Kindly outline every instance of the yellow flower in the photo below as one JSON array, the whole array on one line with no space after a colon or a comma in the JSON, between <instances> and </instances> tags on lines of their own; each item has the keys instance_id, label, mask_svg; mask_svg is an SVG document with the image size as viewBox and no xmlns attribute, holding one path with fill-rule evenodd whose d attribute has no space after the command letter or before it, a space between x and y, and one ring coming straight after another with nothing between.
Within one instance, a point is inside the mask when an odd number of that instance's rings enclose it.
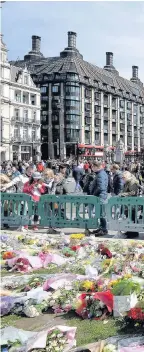
<instances>
[{"instance_id":1,"label":"yellow flower","mask_svg":"<svg viewBox=\"0 0 144 352\"><path fill-rule=\"evenodd\" d=\"M125 273L124 278L131 278L133 276L130 274L126 274Z\"/></svg>"},{"instance_id":2,"label":"yellow flower","mask_svg":"<svg viewBox=\"0 0 144 352\"><path fill-rule=\"evenodd\" d=\"M86 280L85 281L81 283L81 289L85 290L86 291L95 289L94 288L94 283L92 281Z\"/></svg>"},{"instance_id":3,"label":"yellow flower","mask_svg":"<svg viewBox=\"0 0 144 352\"><path fill-rule=\"evenodd\" d=\"M85 236L84 234L71 234L70 237L70 239L74 239L79 240L83 239Z\"/></svg>"}]
</instances>

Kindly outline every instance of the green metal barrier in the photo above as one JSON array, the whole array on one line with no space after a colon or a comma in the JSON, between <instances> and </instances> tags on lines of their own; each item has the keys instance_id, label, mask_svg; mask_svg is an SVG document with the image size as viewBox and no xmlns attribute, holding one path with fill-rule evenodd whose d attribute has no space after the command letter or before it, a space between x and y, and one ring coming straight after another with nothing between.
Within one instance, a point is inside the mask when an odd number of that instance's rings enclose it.
<instances>
[{"instance_id":1,"label":"green metal barrier","mask_svg":"<svg viewBox=\"0 0 144 352\"><path fill-rule=\"evenodd\" d=\"M106 217L108 229L112 231L119 231L144 232L144 197L111 197L106 204L101 204L100 199L94 196L64 195L59 196L53 195L43 195L38 203L33 202L31 196L24 194L15 194L1 193L1 221L2 227L5 223L11 227L16 227L24 225L31 225L34 214L37 214L39 218L39 225L43 227L76 228L95 229L99 227L99 222L100 216Z\"/></svg>"},{"instance_id":2,"label":"green metal barrier","mask_svg":"<svg viewBox=\"0 0 144 352\"><path fill-rule=\"evenodd\" d=\"M66 228L64 227L71 228L98 228L98 221L100 217L100 205L99 198L91 196L78 196L63 195L59 196L53 195L52 196L44 195L38 204L38 213L40 217L40 225L43 226L55 227Z\"/></svg>"},{"instance_id":3,"label":"green metal barrier","mask_svg":"<svg viewBox=\"0 0 144 352\"><path fill-rule=\"evenodd\" d=\"M123 231L128 232L126 231L137 232L144 232L144 197L111 197L108 201L108 202L106 206L106 215L108 227L109 230L119 231Z\"/></svg>"},{"instance_id":4,"label":"green metal barrier","mask_svg":"<svg viewBox=\"0 0 144 352\"><path fill-rule=\"evenodd\" d=\"M32 200L30 196L26 194L15 194L1 193L1 225L7 224L8 225L12 227L17 227L26 225L30 225L31 217L33 213L32 208L33 208L33 204Z\"/></svg>"}]
</instances>

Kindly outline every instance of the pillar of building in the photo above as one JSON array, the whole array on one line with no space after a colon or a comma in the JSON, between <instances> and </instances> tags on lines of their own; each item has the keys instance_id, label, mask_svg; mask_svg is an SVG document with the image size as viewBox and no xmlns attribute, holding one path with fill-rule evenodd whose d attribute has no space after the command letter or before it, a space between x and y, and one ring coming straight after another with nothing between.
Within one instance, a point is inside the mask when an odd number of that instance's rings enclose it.
<instances>
[{"instance_id":1,"label":"pillar of building","mask_svg":"<svg viewBox=\"0 0 144 352\"><path fill-rule=\"evenodd\" d=\"M19 145L18 152L18 160L21 160L21 145Z\"/></svg>"},{"instance_id":2,"label":"pillar of building","mask_svg":"<svg viewBox=\"0 0 144 352\"><path fill-rule=\"evenodd\" d=\"M100 145L103 146L104 146L104 105L103 96L103 92L101 92L101 113L100 111L101 117L101 130L100 135L101 133L100 141Z\"/></svg>"},{"instance_id":3,"label":"pillar of building","mask_svg":"<svg viewBox=\"0 0 144 352\"><path fill-rule=\"evenodd\" d=\"M64 94L63 83L61 83L60 86L60 101L59 118L59 145L60 149L59 147L60 158L63 159L64 159L66 151L64 150L66 150L65 146L64 131Z\"/></svg>"},{"instance_id":4,"label":"pillar of building","mask_svg":"<svg viewBox=\"0 0 144 352\"><path fill-rule=\"evenodd\" d=\"M118 97L116 102L117 106L116 115L116 142L118 142L120 138L120 98Z\"/></svg>"},{"instance_id":5,"label":"pillar of building","mask_svg":"<svg viewBox=\"0 0 144 352\"><path fill-rule=\"evenodd\" d=\"M84 87L82 84L81 89L81 143L85 143L85 125L84 116L85 112L84 105Z\"/></svg>"},{"instance_id":6,"label":"pillar of building","mask_svg":"<svg viewBox=\"0 0 144 352\"><path fill-rule=\"evenodd\" d=\"M108 114L108 142L109 146L112 146L112 96L110 93L108 96L108 107L109 105Z\"/></svg>"},{"instance_id":7,"label":"pillar of building","mask_svg":"<svg viewBox=\"0 0 144 352\"><path fill-rule=\"evenodd\" d=\"M138 151L139 153L141 148L140 143L140 106L138 103L137 110L137 129L138 143Z\"/></svg>"},{"instance_id":8,"label":"pillar of building","mask_svg":"<svg viewBox=\"0 0 144 352\"><path fill-rule=\"evenodd\" d=\"M124 104L124 108L125 120L125 124L124 139L124 143L125 151L127 151L127 102L125 99Z\"/></svg>"},{"instance_id":9,"label":"pillar of building","mask_svg":"<svg viewBox=\"0 0 144 352\"><path fill-rule=\"evenodd\" d=\"M131 128L132 136L132 142L131 149L134 150L134 104L132 101L132 107L131 111L132 115L132 122L131 120L132 124L132 130Z\"/></svg>"},{"instance_id":10,"label":"pillar of building","mask_svg":"<svg viewBox=\"0 0 144 352\"><path fill-rule=\"evenodd\" d=\"M11 162L13 159L13 153L12 146L10 143L6 150L6 160L10 160ZM7 158L8 156L8 159Z\"/></svg>"},{"instance_id":11,"label":"pillar of building","mask_svg":"<svg viewBox=\"0 0 144 352\"><path fill-rule=\"evenodd\" d=\"M94 113L94 88L92 88L91 91L91 141L92 145L95 144L95 126L94 122L95 118Z\"/></svg>"},{"instance_id":12,"label":"pillar of building","mask_svg":"<svg viewBox=\"0 0 144 352\"><path fill-rule=\"evenodd\" d=\"M51 95L52 87L50 82L49 85L48 91L49 89L48 98L48 157L52 159L54 158L54 148L53 141L52 124L52 93Z\"/></svg>"}]
</instances>

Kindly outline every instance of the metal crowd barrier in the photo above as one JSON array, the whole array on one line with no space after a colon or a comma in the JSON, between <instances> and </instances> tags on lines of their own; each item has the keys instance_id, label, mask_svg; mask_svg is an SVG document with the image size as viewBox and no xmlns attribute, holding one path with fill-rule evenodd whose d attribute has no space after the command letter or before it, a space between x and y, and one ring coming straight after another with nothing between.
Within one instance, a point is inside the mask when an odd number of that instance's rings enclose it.
<instances>
[{"instance_id":1,"label":"metal crowd barrier","mask_svg":"<svg viewBox=\"0 0 144 352\"><path fill-rule=\"evenodd\" d=\"M7 193L1 193L1 223L2 227L5 224L10 226L11 227L16 227L20 226L29 225L30 224L30 220L32 216L33 212L33 204L31 196L30 196L26 194L21 194L15 193L17 194Z\"/></svg>"},{"instance_id":2,"label":"metal crowd barrier","mask_svg":"<svg viewBox=\"0 0 144 352\"><path fill-rule=\"evenodd\" d=\"M110 229L114 231L123 231L128 232L126 231L135 232L144 232L144 196L142 197L111 197L108 201L106 208L106 216L108 229Z\"/></svg>"},{"instance_id":3,"label":"metal crowd barrier","mask_svg":"<svg viewBox=\"0 0 144 352\"><path fill-rule=\"evenodd\" d=\"M76 228L95 229L100 226L100 216L106 217L108 229L112 231L119 231L144 232L144 197L113 197L109 198L106 204L101 204L100 199L94 196L64 195L59 196L53 195L47 195L41 196L40 202L35 203L29 195L23 194L15 194L1 193L1 225L7 224L11 227L15 227L32 224L34 215L38 215L39 219L39 225L42 227L69 228Z\"/></svg>"}]
</instances>

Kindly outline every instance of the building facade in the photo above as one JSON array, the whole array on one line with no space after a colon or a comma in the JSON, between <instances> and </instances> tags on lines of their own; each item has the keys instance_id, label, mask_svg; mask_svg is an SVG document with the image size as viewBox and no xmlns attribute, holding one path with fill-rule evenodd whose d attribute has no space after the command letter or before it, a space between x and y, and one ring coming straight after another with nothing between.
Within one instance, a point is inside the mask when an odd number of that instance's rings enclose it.
<instances>
[{"instance_id":1,"label":"building facade","mask_svg":"<svg viewBox=\"0 0 144 352\"><path fill-rule=\"evenodd\" d=\"M59 156L63 157L75 153L76 142L102 146L107 145L114 147L120 139L123 141L125 150L140 151L144 146L144 88L142 83L138 77L138 66L132 66L132 78L129 80L120 77L118 72L113 65L113 53L109 52L106 53L106 64L103 69L84 61L82 56L76 47L76 32L68 32L68 46L62 51L58 57L44 58L40 51L40 44L41 38L36 36L32 36L32 50L21 61L17 61L14 65L27 65L35 84L41 89L41 124L42 154L43 158L51 158Z\"/></svg>"},{"instance_id":2,"label":"building facade","mask_svg":"<svg viewBox=\"0 0 144 352\"><path fill-rule=\"evenodd\" d=\"M41 157L41 138L40 133L41 129L40 120L40 90L35 85L26 67L22 69L9 64L7 58L7 50L6 45L3 43L1 35L1 50L0 54L1 76L1 130L1 160L29 160L34 158L38 161Z\"/></svg>"}]
</instances>

